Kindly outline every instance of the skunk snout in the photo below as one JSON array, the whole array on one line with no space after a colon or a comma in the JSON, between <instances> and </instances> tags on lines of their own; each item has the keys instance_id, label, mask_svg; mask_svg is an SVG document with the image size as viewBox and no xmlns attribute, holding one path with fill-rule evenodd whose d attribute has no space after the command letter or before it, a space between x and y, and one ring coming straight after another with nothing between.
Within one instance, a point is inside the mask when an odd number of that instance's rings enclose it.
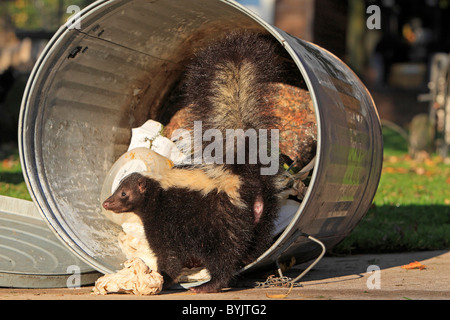
<instances>
[{"instance_id":1,"label":"skunk snout","mask_svg":"<svg viewBox=\"0 0 450 320\"><path fill-rule=\"evenodd\" d=\"M105 200L102 205L103 205L103 208L107 210L109 210L110 206L110 202L107 200Z\"/></svg>"}]
</instances>

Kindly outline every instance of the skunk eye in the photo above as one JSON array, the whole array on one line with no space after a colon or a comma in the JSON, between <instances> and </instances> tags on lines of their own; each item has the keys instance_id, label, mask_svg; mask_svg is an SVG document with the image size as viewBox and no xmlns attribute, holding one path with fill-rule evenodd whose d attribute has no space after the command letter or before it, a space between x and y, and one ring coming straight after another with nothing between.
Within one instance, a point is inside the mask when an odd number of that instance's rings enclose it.
<instances>
[{"instance_id":1,"label":"skunk eye","mask_svg":"<svg viewBox=\"0 0 450 320\"><path fill-rule=\"evenodd\" d=\"M121 194L122 197L125 197L126 195L125 191L124 193L123 191Z\"/></svg>"}]
</instances>

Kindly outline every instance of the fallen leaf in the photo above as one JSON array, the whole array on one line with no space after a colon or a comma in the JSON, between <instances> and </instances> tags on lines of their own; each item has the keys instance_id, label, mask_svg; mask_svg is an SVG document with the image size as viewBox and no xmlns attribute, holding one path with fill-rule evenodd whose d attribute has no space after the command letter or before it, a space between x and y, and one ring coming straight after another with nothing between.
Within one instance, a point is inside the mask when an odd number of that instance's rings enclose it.
<instances>
[{"instance_id":1,"label":"fallen leaf","mask_svg":"<svg viewBox=\"0 0 450 320\"><path fill-rule=\"evenodd\" d=\"M391 167L385 167L384 170L385 172L390 173L395 173L395 168Z\"/></svg>"},{"instance_id":2,"label":"fallen leaf","mask_svg":"<svg viewBox=\"0 0 450 320\"><path fill-rule=\"evenodd\" d=\"M266 297L272 299L283 299L287 297L289 295L287 294L280 294L270 295L267 293L266 292Z\"/></svg>"},{"instance_id":3,"label":"fallen leaf","mask_svg":"<svg viewBox=\"0 0 450 320\"><path fill-rule=\"evenodd\" d=\"M396 156L390 156L388 160L389 162L393 163L397 163L399 160L400 159Z\"/></svg>"},{"instance_id":4,"label":"fallen leaf","mask_svg":"<svg viewBox=\"0 0 450 320\"><path fill-rule=\"evenodd\" d=\"M417 168L414 170L416 174L420 175L424 175L426 172L426 170L424 168L420 167L418 168Z\"/></svg>"},{"instance_id":5,"label":"fallen leaf","mask_svg":"<svg viewBox=\"0 0 450 320\"><path fill-rule=\"evenodd\" d=\"M434 161L429 158L426 158L428 159L424 159L426 160L424 161L427 166L435 166L436 164Z\"/></svg>"},{"instance_id":6,"label":"fallen leaf","mask_svg":"<svg viewBox=\"0 0 450 320\"><path fill-rule=\"evenodd\" d=\"M408 173L408 170L405 168L398 168L397 167L396 172L399 173L403 174Z\"/></svg>"},{"instance_id":7,"label":"fallen leaf","mask_svg":"<svg viewBox=\"0 0 450 320\"><path fill-rule=\"evenodd\" d=\"M427 268L426 266L421 264L420 262L416 261L414 262L409 263L411 264L401 266L401 268L408 270L417 269L422 270Z\"/></svg>"},{"instance_id":8,"label":"fallen leaf","mask_svg":"<svg viewBox=\"0 0 450 320\"><path fill-rule=\"evenodd\" d=\"M3 168L7 169L11 169L13 167L14 163L14 161L8 158L2 161L2 164Z\"/></svg>"},{"instance_id":9,"label":"fallen leaf","mask_svg":"<svg viewBox=\"0 0 450 320\"><path fill-rule=\"evenodd\" d=\"M287 297L291 292L294 286L293 285L292 283L287 293L285 294L280 294L270 295L267 293L266 292L266 296L267 298L276 299L283 299Z\"/></svg>"}]
</instances>

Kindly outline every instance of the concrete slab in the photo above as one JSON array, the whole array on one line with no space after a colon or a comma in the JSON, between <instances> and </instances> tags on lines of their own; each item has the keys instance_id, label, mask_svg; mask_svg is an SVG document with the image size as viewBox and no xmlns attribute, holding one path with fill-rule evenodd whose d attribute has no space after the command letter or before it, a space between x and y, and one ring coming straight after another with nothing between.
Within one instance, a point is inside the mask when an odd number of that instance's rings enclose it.
<instances>
[{"instance_id":1,"label":"concrete slab","mask_svg":"<svg viewBox=\"0 0 450 320\"><path fill-rule=\"evenodd\" d=\"M428 251L422 252L391 254L378 254L358 255L342 257L326 257L301 280L302 287L296 287L285 297L281 299L287 292L287 288L233 288L217 294L193 294L187 291L165 291L158 295L141 297L127 294L111 294L104 296L92 295L92 286L75 289L24 289L0 288L0 300L34 299L55 300L98 300L130 300L134 299L153 300L247 300L358 300L414 300L418 299L433 300L450 299L450 251ZM428 268L425 269L404 270L400 267L414 261L419 261ZM307 267L306 263L290 269L285 275L294 277ZM380 271L368 272L369 266L378 266Z\"/></svg>"}]
</instances>

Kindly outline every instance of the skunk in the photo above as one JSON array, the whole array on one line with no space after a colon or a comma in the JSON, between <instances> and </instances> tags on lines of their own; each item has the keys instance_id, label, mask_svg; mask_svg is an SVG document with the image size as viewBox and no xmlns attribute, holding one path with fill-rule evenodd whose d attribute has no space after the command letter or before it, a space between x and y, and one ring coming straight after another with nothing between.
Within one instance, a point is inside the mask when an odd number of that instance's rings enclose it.
<instances>
[{"instance_id":1,"label":"skunk","mask_svg":"<svg viewBox=\"0 0 450 320\"><path fill-rule=\"evenodd\" d=\"M277 118L272 115L271 93L267 83L280 80L282 72L279 67L276 44L265 35L246 31L232 33L197 52L187 71L184 81L184 105L190 107L190 123L202 121L202 137L212 128L224 138L232 129L236 135L232 137L232 142L214 150L215 159L223 160L216 163L204 163L174 167L162 177L154 178L135 173L125 178L111 197L104 201L103 208L116 212L134 212L141 218L149 245L157 256L158 271L163 275L166 288L176 280L184 266L201 265L209 270L211 281L190 289L195 292L217 292L228 285L233 276L240 268L253 261L273 244L272 232L279 208L279 176L277 167L274 174L260 174L267 164L260 159L272 152L272 156L277 156L272 129L277 129ZM252 145L248 130L254 133L268 132L266 139L259 139L257 145ZM207 151L208 142L201 140L202 152ZM253 157L255 149L260 158Z\"/></svg>"}]
</instances>

